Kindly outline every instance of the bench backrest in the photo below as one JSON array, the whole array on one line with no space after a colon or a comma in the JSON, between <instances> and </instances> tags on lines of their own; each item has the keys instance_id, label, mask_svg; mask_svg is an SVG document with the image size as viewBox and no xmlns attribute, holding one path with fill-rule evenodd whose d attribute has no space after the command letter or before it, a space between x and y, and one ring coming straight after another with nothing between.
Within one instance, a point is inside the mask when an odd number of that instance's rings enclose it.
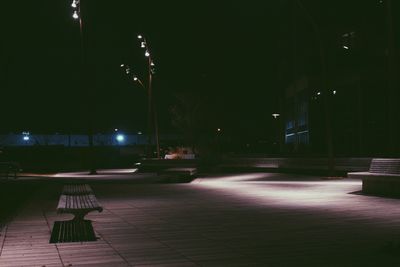
<instances>
[{"instance_id":1,"label":"bench backrest","mask_svg":"<svg viewBox=\"0 0 400 267\"><path fill-rule=\"evenodd\" d=\"M93 190L91 188L88 184L69 184L71 185L66 185L63 187L63 191L62 194L67 195L80 195L93 194Z\"/></svg>"},{"instance_id":2,"label":"bench backrest","mask_svg":"<svg viewBox=\"0 0 400 267\"><path fill-rule=\"evenodd\" d=\"M400 174L400 159L372 159L369 172L374 173L393 174Z\"/></svg>"}]
</instances>

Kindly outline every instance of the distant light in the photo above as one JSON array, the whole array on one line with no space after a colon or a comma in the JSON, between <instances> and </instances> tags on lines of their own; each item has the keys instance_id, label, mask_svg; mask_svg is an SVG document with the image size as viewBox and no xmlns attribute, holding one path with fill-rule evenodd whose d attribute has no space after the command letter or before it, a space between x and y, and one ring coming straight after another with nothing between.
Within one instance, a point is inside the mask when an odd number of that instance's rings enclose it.
<instances>
[{"instance_id":1,"label":"distant light","mask_svg":"<svg viewBox=\"0 0 400 267\"><path fill-rule=\"evenodd\" d=\"M120 134L119 134L116 136L116 140L119 142L123 142L125 139L124 135Z\"/></svg>"},{"instance_id":2,"label":"distant light","mask_svg":"<svg viewBox=\"0 0 400 267\"><path fill-rule=\"evenodd\" d=\"M337 92L335 89L333 92L334 96Z\"/></svg>"},{"instance_id":3,"label":"distant light","mask_svg":"<svg viewBox=\"0 0 400 267\"><path fill-rule=\"evenodd\" d=\"M142 39L144 37L142 35L138 35L137 37L138 39Z\"/></svg>"},{"instance_id":4,"label":"distant light","mask_svg":"<svg viewBox=\"0 0 400 267\"><path fill-rule=\"evenodd\" d=\"M145 56L148 57L150 56L150 54L146 49Z\"/></svg>"},{"instance_id":5,"label":"distant light","mask_svg":"<svg viewBox=\"0 0 400 267\"><path fill-rule=\"evenodd\" d=\"M146 47L146 43L145 42L141 42L141 48L145 48Z\"/></svg>"},{"instance_id":6,"label":"distant light","mask_svg":"<svg viewBox=\"0 0 400 267\"><path fill-rule=\"evenodd\" d=\"M221 128L217 128L217 132L221 132Z\"/></svg>"},{"instance_id":7,"label":"distant light","mask_svg":"<svg viewBox=\"0 0 400 267\"><path fill-rule=\"evenodd\" d=\"M349 47L345 45L343 45L343 48L347 50L349 49Z\"/></svg>"},{"instance_id":8,"label":"distant light","mask_svg":"<svg viewBox=\"0 0 400 267\"><path fill-rule=\"evenodd\" d=\"M317 92L317 95L321 95L321 92Z\"/></svg>"},{"instance_id":9,"label":"distant light","mask_svg":"<svg viewBox=\"0 0 400 267\"><path fill-rule=\"evenodd\" d=\"M23 139L25 141L29 141L30 139L30 137L28 136L24 136Z\"/></svg>"},{"instance_id":10,"label":"distant light","mask_svg":"<svg viewBox=\"0 0 400 267\"><path fill-rule=\"evenodd\" d=\"M119 129L115 128L114 131L117 132L118 130Z\"/></svg>"},{"instance_id":11,"label":"distant light","mask_svg":"<svg viewBox=\"0 0 400 267\"><path fill-rule=\"evenodd\" d=\"M129 66L128 69L127 67L125 71L127 75L128 73L129 75L130 71Z\"/></svg>"},{"instance_id":12,"label":"distant light","mask_svg":"<svg viewBox=\"0 0 400 267\"><path fill-rule=\"evenodd\" d=\"M71 5L74 9L75 8L77 7L77 3L76 0L74 0Z\"/></svg>"},{"instance_id":13,"label":"distant light","mask_svg":"<svg viewBox=\"0 0 400 267\"><path fill-rule=\"evenodd\" d=\"M133 76L133 80L136 81L139 79L135 76L134 78Z\"/></svg>"},{"instance_id":14,"label":"distant light","mask_svg":"<svg viewBox=\"0 0 400 267\"><path fill-rule=\"evenodd\" d=\"M154 62L152 60L150 64L151 66L155 66Z\"/></svg>"},{"instance_id":15,"label":"distant light","mask_svg":"<svg viewBox=\"0 0 400 267\"><path fill-rule=\"evenodd\" d=\"M124 67L125 65L126 64L121 64L120 67Z\"/></svg>"},{"instance_id":16,"label":"distant light","mask_svg":"<svg viewBox=\"0 0 400 267\"><path fill-rule=\"evenodd\" d=\"M275 119L279 117L281 115L277 113L273 113L272 115Z\"/></svg>"},{"instance_id":17,"label":"distant light","mask_svg":"<svg viewBox=\"0 0 400 267\"><path fill-rule=\"evenodd\" d=\"M142 135L142 132L140 131L139 130L138 135Z\"/></svg>"},{"instance_id":18,"label":"distant light","mask_svg":"<svg viewBox=\"0 0 400 267\"><path fill-rule=\"evenodd\" d=\"M74 11L73 16L71 16L75 19L78 19L79 17L78 13L76 12L78 11Z\"/></svg>"}]
</instances>

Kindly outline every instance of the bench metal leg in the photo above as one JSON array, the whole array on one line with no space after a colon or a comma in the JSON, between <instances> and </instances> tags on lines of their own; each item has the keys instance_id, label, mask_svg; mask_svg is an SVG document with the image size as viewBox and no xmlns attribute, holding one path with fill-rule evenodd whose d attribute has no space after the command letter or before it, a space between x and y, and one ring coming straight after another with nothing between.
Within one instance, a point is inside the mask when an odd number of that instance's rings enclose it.
<instances>
[{"instance_id":1,"label":"bench metal leg","mask_svg":"<svg viewBox=\"0 0 400 267\"><path fill-rule=\"evenodd\" d=\"M74 219L73 217L72 221L84 221L84 217L86 216L88 212L77 212L72 215L74 215Z\"/></svg>"}]
</instances>

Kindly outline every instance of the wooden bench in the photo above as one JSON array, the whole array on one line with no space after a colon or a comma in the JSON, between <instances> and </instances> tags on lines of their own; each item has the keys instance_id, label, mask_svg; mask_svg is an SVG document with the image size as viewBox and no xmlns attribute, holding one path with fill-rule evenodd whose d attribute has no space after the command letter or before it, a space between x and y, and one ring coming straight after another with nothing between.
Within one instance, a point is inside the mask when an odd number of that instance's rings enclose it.
<instances>
[{"instance_id":1,"label":"wooden bench","mask_svg":"<svg viewBox=\"0 0 400 267\"><path fill-rule=\"evenodd\" d=\"M57 213L69 213L74 215L73 220L84 220L84 216L86 216L89 212L94 211L102 212L103 208L98 202L90 187L87 185L73 186L69 185L64 187L63 192L73 193L75 194L62 194L60 197L57 208ZM78 194L76 193L81 192L88 189L92 193L86 194Z\"/></svg>"},{"instance_id":2,"label":"wooden bench","mask_svg":"<svg viewBox=\"0 0 400 267\"><path fill-rule=\"evenodd\" d=\"M348 173L348 178L362 178L362 192L369 194L373 194L393 196L400 196L400 159L372 159L369 171L367 172L356 172Z\"/></svg>"},{"instance_id":3,"label":"wooden bench","mask_svg":"<svg viewBox=\"0 0 400 267\"><path fill-rule=\"evenodd\" d=\"M15 180L17 177L17 175L20 171L20 166L18 163L14 162L0 162L0 178L3 177L8 178L12 176Z\"/></svg>"},{"instance_id":4,"label":"wooden bench","mask_svg":"<svg viewBox=\"0 0 400 267\"><path fill-rule=\"evenodd\" d=\"M93 190L91 188L88 184L68 184L70 185L65 185L63 188L62 194L65 195L82 195L93 194Z\"/></svg>"},{"instance_id":5,"label":"wooden bench","mask_svg":"<svg viewBox=\"0 0 400 267\"><path fill-rule=\"evenodd\" d=\"M71 242L79 242L96 241L97 239L90 220L85 220L84 218L89 212L94 211L102 212L103 208L98 202L90 186L86 184L70 184L64 186L57 207L57 212L62 214L67 213L73 214L74 216L73 220L63 221L55 221L51 234L50 243Z\"/></svg>"}]
</instances>

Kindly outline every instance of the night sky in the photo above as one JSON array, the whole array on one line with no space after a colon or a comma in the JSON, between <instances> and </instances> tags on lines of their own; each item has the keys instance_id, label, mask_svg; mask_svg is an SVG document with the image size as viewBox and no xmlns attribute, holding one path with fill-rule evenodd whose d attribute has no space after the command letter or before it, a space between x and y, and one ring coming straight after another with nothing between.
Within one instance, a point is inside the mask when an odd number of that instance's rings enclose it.
<instances>
[{"instance_id":1,"label":"night sky","mask_svg":"<svg viewBox=\"0 0 400 267\"><path fill-rule=\"evenodd\" d=\"M120 63L128 63L145 81L146 61L136 36L141 32L148 40L156 67L154 82L161 132L172 132L168 110L175 102L175 93L189 92L205 102L212 116L208 127L218 126L233 132L257 132L261 135L267 133L271 125L271 115L278 107L278 92L284 86L279 82L278 71L283 58L291 54L290 46L284 47L290 40L288 26L292 24L290 1L230 0L175 1L85 0L84 27L85 52L87 68L82 72L81 61L82 57L78 22L72 19L71 0L23 0L2 2L0 58L1 116L1 132L28 130L34 132L85 132L90 117L96 131L108 132L117 127L128 131L146 128L146 93L123 73ZM329 14L328 18L338 21L347 14L358 20L357 1L343 8L349 1L340 1L339 8L333 10L332 5L321 5L320 1L306 1L314 15ZM85 87L82 82L82 73L88 79ZM322 9L332 12L320 13Z\"/></svg>"},{"instance_id":2,"label":"night sky","mask_svg":"<svg viewBox=\"0 0 400 267\"><path fill-rule=\"evenodd\" d=\"M2 132L28 130L39 132L78 131L86 129L87 109L93 110L94 126L100 131L105 131L118 127L128 129L140 129L146 126L146 95L141 88L130 82L119 67L121 63L129 63L138 74L146 72L146 62L136 37L140 32L148 39L157 70L154 80L154 90L157 95L158 108L162 125L168 128L168 108L174 101L174 92L195 91L204 98L216 112L215 117L228 127L234 123L241 125L253 120L252 112L260 112L258 119L267 121L270 116L271 90L274 86L276 18L280 4L257 1L125 1L121 0L111 1L85 0L86 11L84 25L86 56L90 71L85 72L90 88L90 98L81 84L81 49L78 23L72 19L71 1L26 1L3 2L1 29L1 58Z\"/></svg>"}]
</instances>

